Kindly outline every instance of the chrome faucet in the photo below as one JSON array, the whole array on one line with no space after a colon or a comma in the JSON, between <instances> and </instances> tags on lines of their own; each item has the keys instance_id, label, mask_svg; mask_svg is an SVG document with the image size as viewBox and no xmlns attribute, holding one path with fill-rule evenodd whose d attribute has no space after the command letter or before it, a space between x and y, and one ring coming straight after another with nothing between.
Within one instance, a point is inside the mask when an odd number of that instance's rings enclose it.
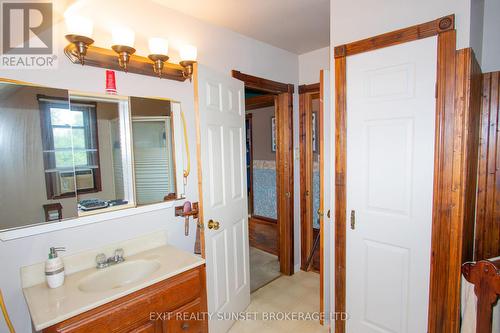
<instances>
[{"instance_id":1,"label":"chrome faucet","mask_svg":"<svg viewBox=\"0 0 500 333\"><path fill-rule=\"evenodd\" d=\"M99 253L96 257L96 268L98 269L102 269L108 267L112 265L118 264L125 261L124 254L124 250L121 248L115 250L114 256L107 258L105 254L103 253Z\"/></svg>"}]
</instances>

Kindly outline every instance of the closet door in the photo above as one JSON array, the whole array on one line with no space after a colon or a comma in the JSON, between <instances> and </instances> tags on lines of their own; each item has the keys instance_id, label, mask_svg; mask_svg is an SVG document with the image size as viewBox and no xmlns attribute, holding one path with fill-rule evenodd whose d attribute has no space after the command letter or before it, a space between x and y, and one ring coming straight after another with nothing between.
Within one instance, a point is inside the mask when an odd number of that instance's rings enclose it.
<instances>
[{"instance_id":1,"label":"closet door","mask_svg":"<svg viewBox=\"0 0 500 333\"><path fill-rule=\"evenodd\" d=\"M427 332L427 319L430 269L435 129L435 93L437 54L437 38L433 37L347 57L347 182L346 309L351 318L347 322L347 332L354 333L408 332L417 333Z\"/></svg>"}]
</instances>

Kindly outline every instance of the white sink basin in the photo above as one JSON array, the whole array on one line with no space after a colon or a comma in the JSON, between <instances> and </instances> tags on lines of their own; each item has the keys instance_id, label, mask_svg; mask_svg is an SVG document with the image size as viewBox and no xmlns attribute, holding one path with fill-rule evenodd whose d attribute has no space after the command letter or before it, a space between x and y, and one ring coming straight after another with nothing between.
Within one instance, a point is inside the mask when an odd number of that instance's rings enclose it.
<instances>
[{"instance_id":1,"label":"white sink basin","mask_svg":"<svg viewBox=\"0 0 500 333\"><path fill-rule=\"evenodd\" d=\"M96 292L105 291L125 286L125 285L139 281L147 277L159 269L160 265L159 261L149 260L136 260L132 261L127 261L110 267L104 268L82 279L78 286L79 290L83 292Z\"/></svg>"}]
</instances>

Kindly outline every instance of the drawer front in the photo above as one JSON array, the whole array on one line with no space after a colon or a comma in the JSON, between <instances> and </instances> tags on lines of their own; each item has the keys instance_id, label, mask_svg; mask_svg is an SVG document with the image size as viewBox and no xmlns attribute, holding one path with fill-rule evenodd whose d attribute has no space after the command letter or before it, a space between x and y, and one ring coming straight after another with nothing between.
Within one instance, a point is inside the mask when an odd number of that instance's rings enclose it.
<instances>
[{"instance_id":1,"label":"drawer front","mask_svg":"<svg viewBox=\"0 0 500 333\"><path fill-rule=\"evenodd\" d=\"M165 323L167 328L165 332L172 333L203 333L207 332L207 320L208 318L206 312L203 312L202 299L198 299L176 310L171 314L169 319Z\"/></svg>"},{"instance_id":2,"label":"drawer front","mask_svg":"<svg viewBox=\"0 0 500 333\"><path fill-rule=\"evenodd\" d=\"M192 301L201 297L204 292L204 275L202 271L203 267L197 268L160 282L114 301L59 323L44 330L45 333L75 333L146 332L156 332L158 329L147 323L155 314L173 311ZM139 324L144 322L144 328ZM151 322L158 322L154 318Z\"/></svg>"}]
</instances>

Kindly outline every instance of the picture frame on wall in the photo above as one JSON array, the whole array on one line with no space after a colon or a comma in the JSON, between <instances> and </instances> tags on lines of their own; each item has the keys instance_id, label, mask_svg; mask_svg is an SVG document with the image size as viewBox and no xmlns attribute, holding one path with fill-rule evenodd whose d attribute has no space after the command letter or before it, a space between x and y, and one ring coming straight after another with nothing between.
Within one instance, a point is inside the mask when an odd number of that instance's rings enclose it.
<instances>
[{"instance_id":1,"label":"picture frame on wall","mask_svg":"<svg viewBox=\"0 0 500 333\"><path fill-rule=\"evenodd\" d=\"M272 118L271 116L271 150L272 152L276 152L276 143L277 145L276 136L276 119L274 115Z\"/></svg>"}]
</instances>

